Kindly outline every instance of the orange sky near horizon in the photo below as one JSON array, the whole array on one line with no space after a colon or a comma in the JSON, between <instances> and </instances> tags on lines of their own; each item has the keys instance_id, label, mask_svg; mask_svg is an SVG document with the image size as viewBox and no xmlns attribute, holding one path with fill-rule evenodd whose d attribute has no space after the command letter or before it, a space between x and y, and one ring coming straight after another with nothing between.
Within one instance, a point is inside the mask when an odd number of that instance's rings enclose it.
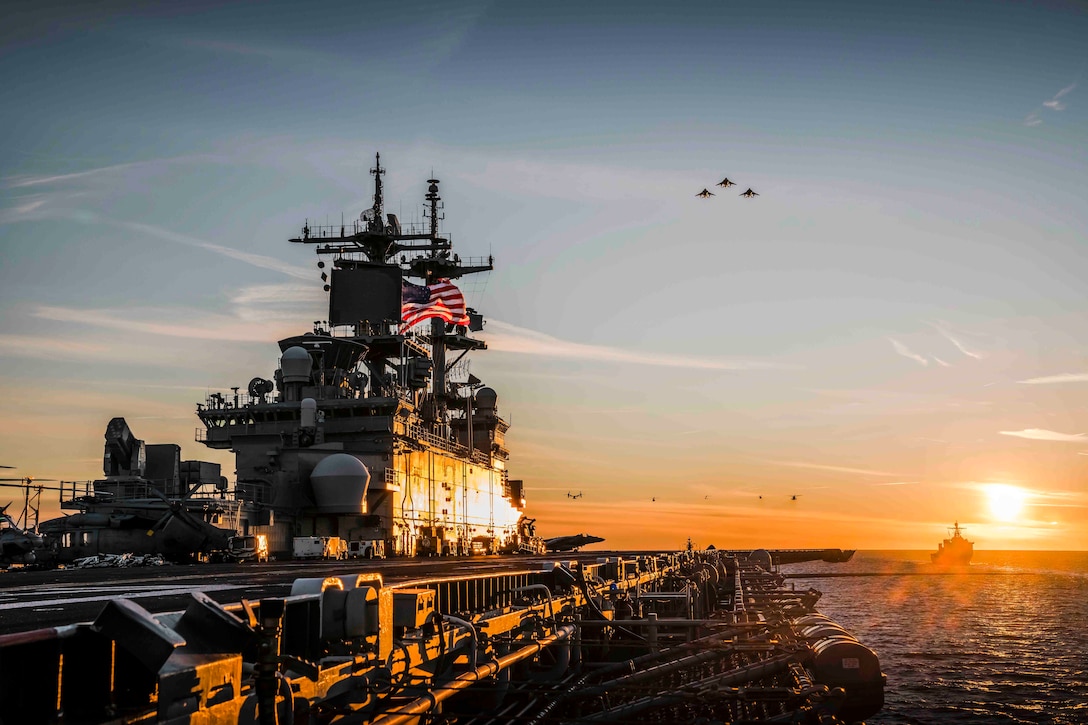
<instances>
[{"instance_id":1,"label":"orange sky near horizon","mask_svg":"<svg viewBox=\"0 0 1088 725\"><path fill-rule=\"evenodd\" d=\"M1011 514L995 509L989 492L1000 480L953 483L891 480L884 472L797 463L770 463L724 451L694 462L690 470L675 466L672 480L645 466L647 459L634 454L628 467L613 456L590 462L575 452L565 462L555 459L546 432L511 428L511 476L526 480L527 515L537 519L537 530L544 538L582 532L606 538L588 550L682 549L689 536L696 547L741 548L933 549L957 520L979 550L1016 549L1088 550L1082 500L1074 489L1046 491L1021 483L1022 504ZM203 396L185 388L112 394L108 391L58 391L48 395L0 385L0 392L20 415L0 418L0 435L17 451L47 450L37 471L16 468L9 474L82 481L101 476L102 434L111 415L123 412L136 434L149 442L180 442L184 457L219 461L228 477L233 468L231 454L205 449L191 439L198 420L191 412ZM42 520L60 514L56 493L43 493ZM647 455L660 458L698 458L660 446ZM15 501L12 511L21 509L21 491L10 487L0 501ZM47 411L62 404L70 407L68 415L57 417ZM1008 480L1023 481L1028 469L1019 470ZM507 406L506 412L520 419L523 411ZM579 499L567 498L567 493L583 493Z\"/></svg>"}]
</instances>

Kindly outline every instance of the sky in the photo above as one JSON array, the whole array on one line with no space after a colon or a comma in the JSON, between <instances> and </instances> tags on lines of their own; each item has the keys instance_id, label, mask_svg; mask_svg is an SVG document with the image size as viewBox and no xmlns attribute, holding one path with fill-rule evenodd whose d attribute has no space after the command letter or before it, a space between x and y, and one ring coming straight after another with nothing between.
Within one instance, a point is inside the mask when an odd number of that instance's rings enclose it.
<instances>
[{"instance_id":1,"label":"sky","mask_svg":"<svg viewBox=\"0 0 1088 725\"><path fill-rule=\"evenodd\" d=\"M600 548L759 547L933 549L955 520L979 549L1088 549L1088 9L1074 2L911 2L493 3L453 3L6 3L0 28L0 457L11 475L80 481L100 476L104 425L121 415L146 442L180 442L184 459L231 460L194 442L196 402L276 369L279 338L305 331L328 314L312 249L286 243L304 224L355 218L370 202L374 153L383 154L386 210L418 222L428 177L441 178L446 230L461 257L495 255L495 271L463 280L468 303L485 314L488 352L474 356L471 371L498 391L500 412L510 421L511 475L525 480L530 511L544 537L585 531L606 538Z\"/></svg>"}]
</instances>

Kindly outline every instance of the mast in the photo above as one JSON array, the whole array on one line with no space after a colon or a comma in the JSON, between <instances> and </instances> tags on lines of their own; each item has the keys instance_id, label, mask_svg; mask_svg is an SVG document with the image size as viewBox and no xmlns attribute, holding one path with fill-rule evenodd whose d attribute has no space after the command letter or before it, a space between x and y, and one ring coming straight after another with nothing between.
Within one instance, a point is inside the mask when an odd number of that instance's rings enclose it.
<instances>
[{"instance_id":1,"label":"mast","mask_svg":"<svg viewBox=\"0 0 1088 725\"><path fill-rule=\"evenodd\" d=\"M381 231L383 208L382 182L381 177L386 171L380 167L380 153L376 152L376 156L375 167L369 171L374 177L375 183L375 187L372 210L373 216L368 225L368 231L375 232Z\"/></svg>"},{"instance_id":2,"label":"mast","mask_svg":"<svg viewBox=\"0 0 1088 725\"><path fill-rule=\"evenodd\" d=\"M446 404L445 395L447 388L445 354L445 321L439 318L431 318L430 323L430 335L432 350L433 369L432 392L434 396L436 420L445 420L446 414ZM437 238L438 230L438 211L441 198L438 193L438 179L432 177L428 182L428 192L425 197L429 205L429 232L432 239ZM434 279L427 279L427 284L432 283ZM448 252L439 252L443 254L448 256Z\"/></svg>"},{"instance_id":3,"label":"mast","mask_svg":"<svg viewBox=\"0 0 1088 725\"><path fill-rule=\"evenodd\" d=\"M488 257L486 263L464 264L459 256L451 253L452 243L439 231L439 222L444 218L438 178L430 178L425 196L427 224L401 224L396 215L384 213L383 176L387 171L380 164L380 153L375 153L375 166L369 170L374 179L373 203L353 225L336 228L304 225L301 236L288 241L317 245L317 255L332 257L333 278L325 287L330 293L330 327L353 325L355 329L350 338L363 345L374 344L374 335L405 340L407 333L400 322L401 284L406 278L416 278L429 285L493 269L493 259ZM447 429L450 392L447 357L450 350L465 351L486 349L486 343L467 336L465 327L447 331L447 324L439 318L431 318L427 338L431 367L429 405L423 406L427 423ZM337 285L359 290L360 297L378 294L368 291L384 284L386 299L357 303L351 294L338 296ZM366 356L368 365L377 362L377 352ZM325 264L322 260L318 266L324 270ZM342 274L351 270L360 274Z\"/></svg>"}]
</instances>

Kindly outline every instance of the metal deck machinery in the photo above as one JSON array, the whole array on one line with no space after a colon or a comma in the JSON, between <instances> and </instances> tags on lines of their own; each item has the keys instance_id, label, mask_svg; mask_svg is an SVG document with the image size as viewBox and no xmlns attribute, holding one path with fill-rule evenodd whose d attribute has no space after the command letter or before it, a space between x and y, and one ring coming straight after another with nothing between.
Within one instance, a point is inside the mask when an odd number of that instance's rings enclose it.
<instances>
[{"instance_id":1,"label":"metal deck machinery","mask_svg":"<svg viewBox=\"0 0 1088 725\"><path fill-rule=\"evenodd\" d=\"M814 608L820 592L790 590L760 551L744 559L720 550L597 560L596 564L552 562L538 569L469 577L420 580L386 587L378 574L296 580L290 596L224 607L198 593L183 612L152 615L126 599L111 600L94 622L0 636L0 692L4 723L15 712L19 722L66 723L458 723L738 723L751 722L834 723L859 721L881 710L885 679L875 654Z\"/></svg>"}]
</instances>

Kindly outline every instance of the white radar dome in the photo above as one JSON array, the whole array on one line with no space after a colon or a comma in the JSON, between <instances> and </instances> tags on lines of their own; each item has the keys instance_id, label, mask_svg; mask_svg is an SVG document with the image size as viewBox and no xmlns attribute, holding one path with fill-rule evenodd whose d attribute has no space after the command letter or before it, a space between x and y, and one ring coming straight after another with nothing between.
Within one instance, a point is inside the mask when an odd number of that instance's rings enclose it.
<instances>
[{"instance_id":1,"label":"white radar dome","mask_svg":"<svg viewBox=\"0 0 1088 725\"><path fill-rule=\"evenodd\" d=\"M300 427L305 428L312 428L316 426L317 404L313 398L305 398L301 401L300 408Z\"/></svg>"},{"instance_id":2,"label":"white radar dome","mask_svg":"<svg viewBox=\"0 0 1088 725\"><path fill-rule=\"evenodd\" d=\"M336 453L323 458L314 468L310 476L311 485L313 489L316 508L319 513L358 514L366 512L366 494L370 479L370 474L366 466L354 456L343 453Z\"/></svg>"},{"instance_id":3,"label":"white radar dome","mask_svg":"<svg viewBox=\"0 0 1088 725\"><path fill-rule=\"evenodd\" d=\"M306 383L310 381L310 375L312 367L312 359L310 355L303 347L293 346L283 352L280 362L284 383Z\"/></svg>"}]
</instances>

